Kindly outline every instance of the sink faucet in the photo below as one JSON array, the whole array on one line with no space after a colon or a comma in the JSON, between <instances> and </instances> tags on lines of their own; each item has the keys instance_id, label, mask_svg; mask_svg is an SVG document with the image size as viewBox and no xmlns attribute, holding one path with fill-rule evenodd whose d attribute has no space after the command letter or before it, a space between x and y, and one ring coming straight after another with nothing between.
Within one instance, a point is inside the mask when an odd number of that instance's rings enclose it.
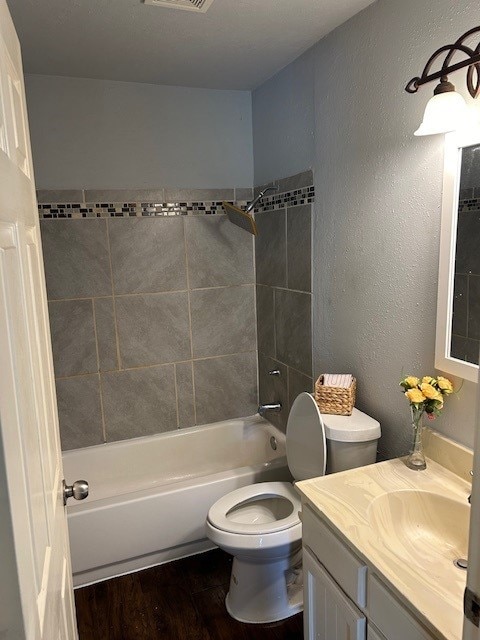
<instances>
[{"instance_id":1,"label":"sink faucet","mask_svg":"<svg viewBox=\"0 0 480 640\"><path fill-rule=\"evenodd\" d=\"M281 411L282 407L281 402L276 402L278 403L272 403L260 404L258 408L258 413L262 416L264 416L267 411L277 412L277 413Z\"/></svg>"},{"instance_id":2,"label":"sink faucet","mask_svg":"<svg viewBox=\"0 0 480 640\"><path fill-rule=\"evenodd\" d=\"M470 494L467 499L468 499L468 503L471 504L471 494ZM473 476L473 470L470 470L470 476L474 477Z\"/></svg>"}]
</instances>

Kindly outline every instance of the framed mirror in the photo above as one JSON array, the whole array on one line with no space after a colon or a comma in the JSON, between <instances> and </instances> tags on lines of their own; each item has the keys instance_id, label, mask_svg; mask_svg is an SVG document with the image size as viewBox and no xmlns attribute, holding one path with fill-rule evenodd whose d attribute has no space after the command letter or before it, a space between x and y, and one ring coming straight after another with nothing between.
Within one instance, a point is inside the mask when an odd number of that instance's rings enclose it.
<instances>
[{"instance_id":1,"label":"framed mirror","mask_svg":"<svg viewBox=\"0 0 480 640\"><path fill-rule=\"evenodd\" d=\"M480 129L474 132L448 134L445 139L445 153L439 267L435 367L445 372L478 383L480 340Z\"/></svg>"}]
</instances>

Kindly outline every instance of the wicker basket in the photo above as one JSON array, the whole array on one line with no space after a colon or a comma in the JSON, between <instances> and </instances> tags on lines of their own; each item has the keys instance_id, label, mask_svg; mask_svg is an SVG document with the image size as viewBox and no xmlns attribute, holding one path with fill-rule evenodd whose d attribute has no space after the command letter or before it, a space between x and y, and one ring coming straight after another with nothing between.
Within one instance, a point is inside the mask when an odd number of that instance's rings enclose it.
<instances>
[{"instance_id":1,"label":"wicker basket","mask_svg":"<svg viewBox=\"0 0 480 640\"><path fill-rule=\"evenodd\" d=\"M314 396L321 413L328 414L344 415L346 416L351 415L355 404L356 390L356 380L354 377L350 388L332 387L323 386L323 375L321 375L315 383L315 391Z\"/></svg>"}]
</instances>

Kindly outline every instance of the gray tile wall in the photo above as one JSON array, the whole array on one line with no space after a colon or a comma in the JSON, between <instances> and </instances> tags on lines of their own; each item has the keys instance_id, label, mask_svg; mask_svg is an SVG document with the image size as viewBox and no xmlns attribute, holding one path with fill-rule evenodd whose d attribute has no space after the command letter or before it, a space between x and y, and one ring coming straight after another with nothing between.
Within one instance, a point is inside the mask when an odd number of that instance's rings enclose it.
<instances>
[{"instance_id":1,"label":"gray tile wall","mask_svg":"<svg viewBox=\"0 0 480 640\"><path fill-rule=\"evenodd\" d=\"M289 408L299 391L312 389L311 294L311 219L314 194L312 172L307 172L277 181L279 192L261 202L256 217L260 233L256 240L256 276L254 266L254 245L252 237L228 222L224 215L203 215L201 198L213 201L206 212L219 213L221 199L251 200L252 189L181 191L177 190L88 192L37 192L44 219L41 223L63 449L68 449L156 433L254 413L258 403L257 378L262 402L282 401L283 413L267 416L276 424L285 429ZM135 212L114 205L111 210L95 204L91 212L81 212L89 201L132 202ZM148 216L141 200L164 203ZM64 207L46 219L51 202L62 203ZM274 367L282 371L279 378L267 375ZM182 202L162 202L169 197Z\"/></svg>"},{"instance_id":2,"label":"gray tile wall","mask_svg":"<svg viewBox=\"0 0 480 640\"><path fill-rule=\"evenodd\" d=\"M283 410L279 413L269 413L265 416L273 423L285 430L290 408L296 396L303 391L313 391L312 368L312 282L311 278L312 258L312 228L313 176L311 170L300 174L275 181L278 191L264 200L256 210L255 217L259 234L255 243L257 326L259 382L259 399L261 403L281 402ZM268 372L274 369L279 370L280 376L271 376ZM258 193L261 187L256 187L253 192Z\"/></svg>"},{"instance_id":3,"label":"gray tile wall","mask_svg":"<svg viewBox=\"0 0 480 640\"><path fill-rule=\"evenodd\" d=\"M255 289L253 237L229 223L225 215L142 218L48 219L41 222L62 441L63 448L68 449L151 434L255 413L257 406L257 369L255 317ZM49 193L41 192L42 201L52 201ZM94 199L103 200L103 195L96 193ZM209 197L211 192L198 194Z\"/></svg>"}]
</instances>

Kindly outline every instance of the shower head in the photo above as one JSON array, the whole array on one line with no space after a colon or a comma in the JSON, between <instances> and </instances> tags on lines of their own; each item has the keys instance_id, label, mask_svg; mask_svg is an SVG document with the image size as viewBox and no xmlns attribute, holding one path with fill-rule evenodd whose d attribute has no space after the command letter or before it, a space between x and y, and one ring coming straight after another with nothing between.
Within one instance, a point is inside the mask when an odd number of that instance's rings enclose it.
<instances>
[{"instance_id":1,"label":"shower head","mask_svg":"<svg viewBox=\"0 0 480 640\"><path fill-rule=\"evenodd\" d=\"M234 205L227 202L222 202L223 206L229 220L229 221L247 231L255 236L259 235L258 234L257 227L253 216L249 213L239 208Z\"/></svg>"},{"instance_id":2,"label":"shower head","mask_svg":"<svg viewBox=\"0 0 480 640\"><path fill-rule=\"evenodd\" d=\"M262 190L259 194L247 207L245 211L227 202L223 202L223 206L228 217L231 222L236 225L256 236L258 235L257 227L254 219L250 212L254 209L255 206L268 191L274 190L278 190L278 186L269 186Z\"/></svg>"},{"instance_id":3,"label":"shower head","mask_svg":"<svg viewBox=\"0 0 480 640\"><path fill-rule=\"evenodd\" d=\"M278 190L278 186L268 186L260 192L258 196L247 206L246 211L247 213L253 210L255 206L263 197L268 191L276 191Z\"/></svg>"}]
</instances>

